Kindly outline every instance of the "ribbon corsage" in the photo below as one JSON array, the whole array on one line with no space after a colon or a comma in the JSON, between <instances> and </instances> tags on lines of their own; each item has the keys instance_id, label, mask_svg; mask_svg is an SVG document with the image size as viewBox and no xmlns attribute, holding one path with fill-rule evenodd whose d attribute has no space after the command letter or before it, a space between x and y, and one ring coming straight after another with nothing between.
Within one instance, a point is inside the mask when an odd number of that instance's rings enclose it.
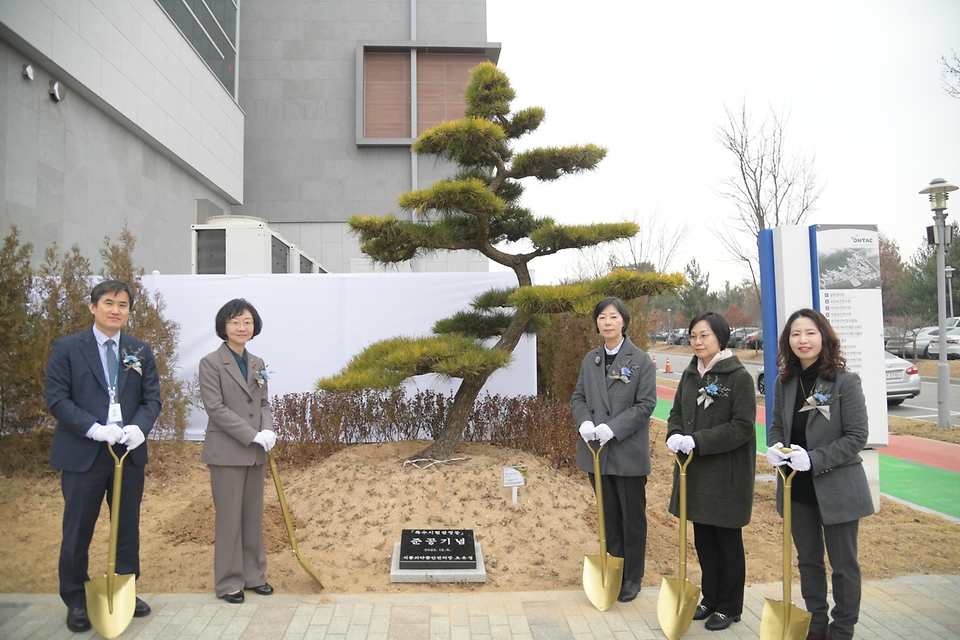
<instances>
[{"instance_id":1,"label":"ribbon corsage","mask_svg":"<svg viewBox=\"0 0 960 640\"><path fill-rule=\"evenodd\" d=\"M719 397L726 397L730 394L730 389L719 384L719 379L716 375L712 377L708 376L704 379L705 385L699 389L699 396L697 400L697 405L702 404L705 410Z\"/></svg>"},{"instance_id":2,"label":"ribbon corsage","mask_svg":"<svg viewBox=\"0 0 960 640\"><path fill-rule=\"evenodd\" d=\"M255 374L255 378L258 385L261 389L268 380L269 380L269 376L265 364L263 368L258 368L254 365Z\"/></svg>"},{"instance_id":3,"label":"ribbon corsage","mask_svg":"<svg viewBox=\"0 0 960 640\"><path fill-rule=\"evenodd\" d=\"M124 366L124 370L133 370L142 376L141 360L139 354L143 347L139 347L135 352L128 352L125 348L121 353L121 360Z\"/></svg>"},{"instance_id":4,"label":"ribbon corsage","mask_svg":"<svg viewBox=\"0 0 960 640\"><path fill-rule=\"evenodd\" d=\"M840 395L834 396L826 392L828 389L826 385L820 383L805 401L804 406L798 411L802 412L816 410L829 420L830 418L830 405L840 397Z\"/></svg>"},{"instance_id":5,"label":"ribbon corsage","mask_svg":"<svg viewBox=\"0 0 960 640\"><path fill-rule=\"evenodd\" d=\"M629 360L620 365L619 367L612 367L607 377L615 380L619 380L625 383L629 383L634 371L638 370L638 365Z\"/></svg>"}]
</instances>

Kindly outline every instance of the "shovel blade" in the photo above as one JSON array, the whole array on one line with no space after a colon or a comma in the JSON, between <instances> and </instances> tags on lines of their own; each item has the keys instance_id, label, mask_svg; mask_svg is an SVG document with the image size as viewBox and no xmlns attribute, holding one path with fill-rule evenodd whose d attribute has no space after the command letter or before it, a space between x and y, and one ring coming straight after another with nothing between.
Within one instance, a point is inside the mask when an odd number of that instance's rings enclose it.
<instances>
[{"instance_id":1,"label":"shovel blade","mask_svg":"<svg viewBox=\"0 0 960 640\"><path fill-rule=\"evenodd\" d=\"M585 556L584 560L583 583L585 593L592 604L600 611L607 611L617 599L622 585L623 565L624 559L606 554L605 559L599 554Z\"/></svg>"},{"instance_id":2,"label":"shovel blade","mask_svg":"<svg viewBox=\"0 0 960 640\"><path fill-rule=\"evenodd\" d=\"M657 605L657 614L659 623L664 634L669 640L677 640L686 633L691 623L700 599L701 591L700 587L695 586L688 580L677 578L664 578L659 593Z\"/></svg>"},{"instance_id":3,"label":"shovel blade","mask_svg":"<svg viewBox=\"0 0 960 640\"><path fill-rule=\"evenodd\" d=\"M134 574L115 575L85 582L86 599L88 615L93 628L103 637L109 639L116 638L127 628L133 617L136 604L136 583ZM112 581L112 591L109 585Z\"/></svg>"},{"instance_id":4,"label":"shovel blade","mask_svg":"<svg viewBox=\"0 0 960 640\"><path fill-rule=\"evenodd\" d=\"M759 636L761 640L805 640L807 636L812 614L799 608L791 602L787 602L765 599L761 619Z\"/></svg>"}]
</instances>

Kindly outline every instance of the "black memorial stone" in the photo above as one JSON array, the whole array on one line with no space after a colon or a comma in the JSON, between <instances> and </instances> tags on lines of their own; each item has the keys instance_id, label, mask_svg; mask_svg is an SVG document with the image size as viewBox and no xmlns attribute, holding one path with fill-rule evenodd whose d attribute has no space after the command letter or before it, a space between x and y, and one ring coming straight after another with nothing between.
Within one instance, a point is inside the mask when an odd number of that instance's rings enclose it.
<instances>
[{"instance_id":1,"label":"black memorial stone","mask_svg":"<svg viewBox=\"0 0 960 640\"><path fill-rule=\"evenodd\" d=\"M403 529L401 534L399 569L432 570L453 570L476 569L477 561L473 530L441 529Z\"/></svg>"}]
</instances>

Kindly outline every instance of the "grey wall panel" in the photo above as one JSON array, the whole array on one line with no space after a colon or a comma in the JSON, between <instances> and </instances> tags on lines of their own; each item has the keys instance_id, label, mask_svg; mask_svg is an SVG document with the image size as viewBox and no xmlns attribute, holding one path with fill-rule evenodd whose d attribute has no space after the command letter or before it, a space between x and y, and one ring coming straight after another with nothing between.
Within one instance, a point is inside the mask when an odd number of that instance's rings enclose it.
<instances>
[{"instance_id":1,"label":"grey wall panel","mask_svg":"<svg viewBox=\"0 0 960 640\"><path fill-rule=\"evenodd\" d=\"M190 273L190 225L196 221L196 200L205 198L224 210L230 205L223 195L162 154L83 97L70 91L62 102L51 101L46 89L51 76L40 67L31 83L21 77L20 67L30 59L4 41L0 41L0 146L3 150L0 174L0 234L7 235L12 224L20 229L24 241L34 243L33 264L42 263L44 250L56 240L62 253L76 243L97 270L102 262L99 254L105 234L116 240L125 222L138 241L134 258L148 271L157 270L166 273Z\"/></svg>"}]
</instances>

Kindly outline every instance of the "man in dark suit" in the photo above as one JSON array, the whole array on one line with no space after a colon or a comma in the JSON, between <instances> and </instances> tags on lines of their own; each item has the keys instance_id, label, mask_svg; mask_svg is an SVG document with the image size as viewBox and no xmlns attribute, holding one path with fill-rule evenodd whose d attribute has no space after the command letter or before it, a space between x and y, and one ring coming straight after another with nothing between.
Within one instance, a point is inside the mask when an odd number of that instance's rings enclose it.
<instances>
[{"instance_id":1,"label":"man in dark suit","mask_svg":"<svg viewBox=\"0 0 960 640\"><path fill-rule=\"evenodd\" d=\"M139 576L139 514L144 484L144 467L148 460L146 439L161 409L158 372L151 349L146 343L121 332L134 303L134 295L128 284L110 279L93 287L89 306L95 321L91 329L55 341L47 367L45 390L48 410L57 421L51 452L50 465L62 471L62 491L64 499L63 535L59 563L60 595L68 608L67 625L71 631L82 632L91 628L86 606L85 584L88 580L88 551L104 496L111 505L115 464L108 448L112 446L119 457L129 449L129 462L124 462L119 513L116 574ZM150 613L149 605L137 597L134 616L143 617Z\"/></svg>"}]
</instances>

